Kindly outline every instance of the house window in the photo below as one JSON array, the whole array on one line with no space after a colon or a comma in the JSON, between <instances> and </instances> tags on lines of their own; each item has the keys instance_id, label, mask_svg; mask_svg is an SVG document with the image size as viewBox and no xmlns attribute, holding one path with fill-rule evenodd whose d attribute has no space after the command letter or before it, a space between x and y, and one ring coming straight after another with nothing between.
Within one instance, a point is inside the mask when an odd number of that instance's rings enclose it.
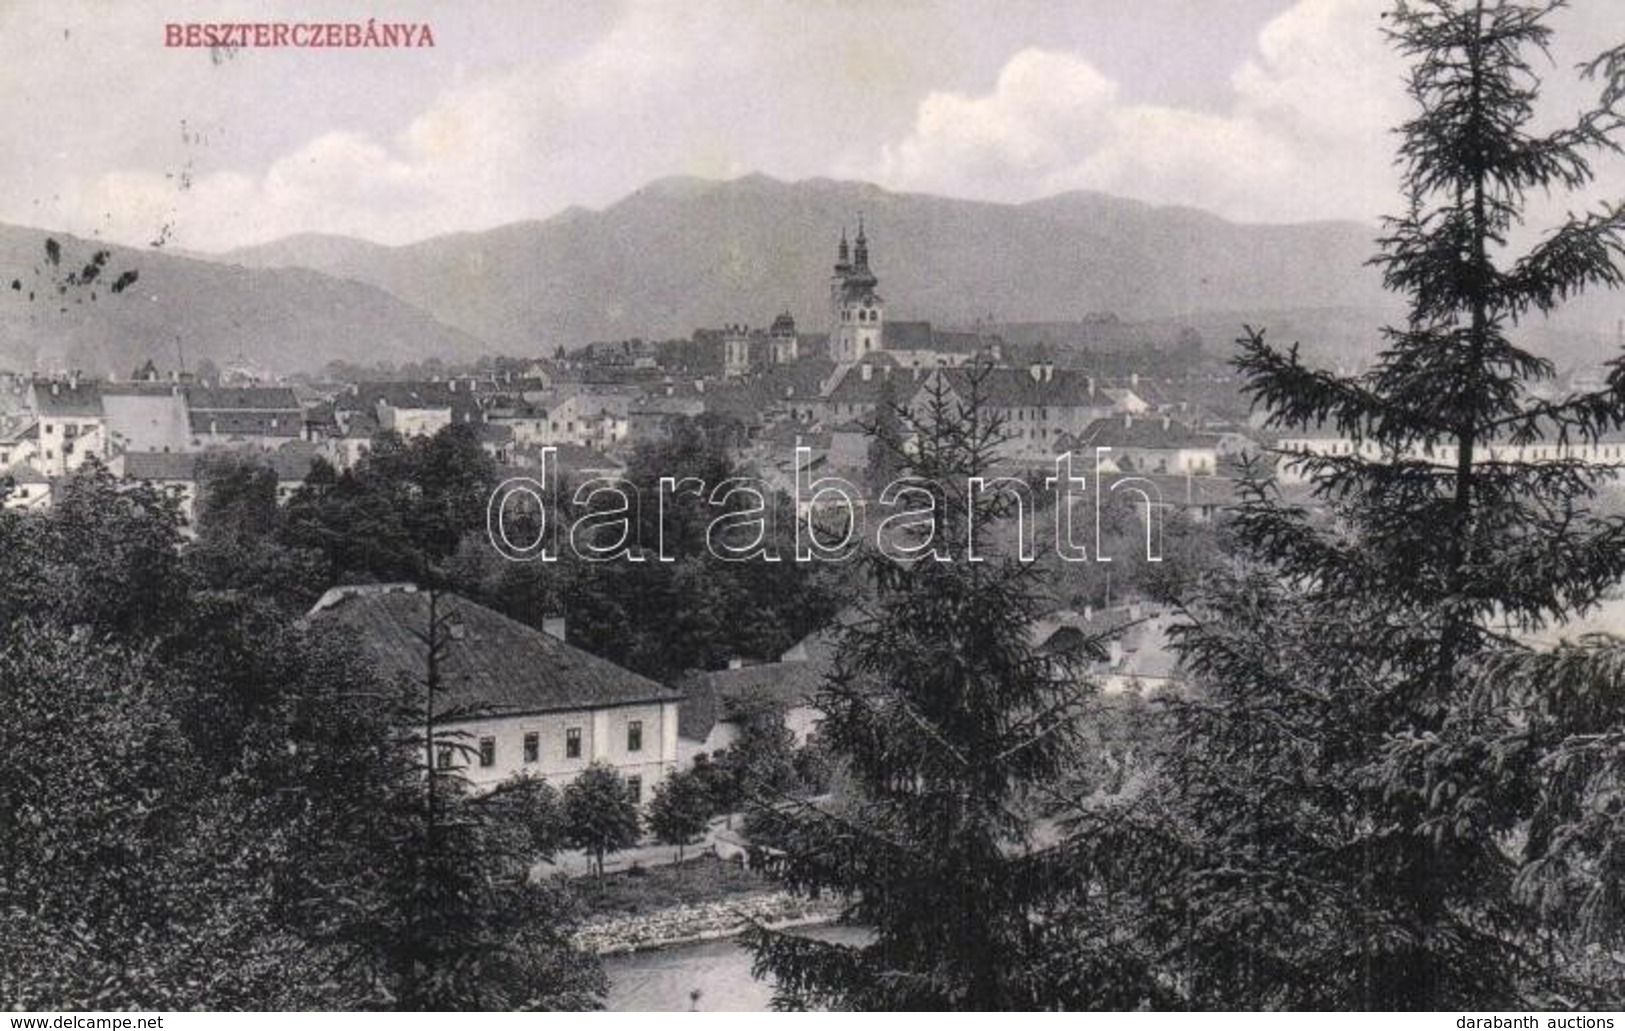
<instances>
[{"instance_id":1,"label":"house window","mask_svg":"<svg viewBox=\"0 0 1625 1031\"><path fill-rule=\"evenodd\" d=\"M436 767L439 769L448 769L452 766L453 752L453 748L449 745L439 745L436 749Z\"/></svg>"},{"instance_id":2,"label":"house window","mask_svg":"<svg viewBox=\"0 0 1625 1031\"><path fill-rule=\"evenodd\" d=\"M570 728L566 730L565 751L566 758L575 759L581 757L581 728Z\"/></svg>"},{"instance_id":3,"label":"house window","mask_svg":"<svg viewBox=\"0 0 1625 1031\"><path fill-rule=\"evenodd\" d=\"M484 767L491 767L495 765L496 751L495 737L486 736L479 739L479 766Z\"/></svg>"},{"instance_id":4,"label":"house window","mask_svg":"<svg viewBox=\"0 0 1625 1031\"><path fill-rule=\"evenodd\" d=\"M640 752L642 747L642 721L629 721L627 729L627 752Z\"/></svg>"},{"instance_id":5,"label":"house window","mask_svg":"<svg viewBox=\"0 0 1625 1031\"><path fill-rule=\"evenodd\" d=\"M523 738L523 762L528 763L536 763L539 758L539 732L526 732Z\"/></svg>"},{"instance_id":6,"label":"house window","mask_svg":"<svg viewBox=\"0 0 1625 1031\"><path fill-rule=\"evenodd\" d=\"M630 776L626 778L627 789L631 800L634 804L641 804L642 800L642 780L640 776Z\"/></svg>"}]
</instances>

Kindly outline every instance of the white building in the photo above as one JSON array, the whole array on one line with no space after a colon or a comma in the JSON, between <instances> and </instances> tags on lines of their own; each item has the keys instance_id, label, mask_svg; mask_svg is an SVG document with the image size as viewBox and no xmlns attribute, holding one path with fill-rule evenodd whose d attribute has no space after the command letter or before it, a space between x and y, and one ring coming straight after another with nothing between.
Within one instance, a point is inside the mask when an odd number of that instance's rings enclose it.
<instances>
[{"instance_id":1,"label":"white building","mask_svg":"<svg viewBox=\"0 0 1625 1031\"><path fill-rule=\"evenodd\" d=\"M442 711L458 710L459 716L444 720L437 762L460 771L475 788L489 788L517 775L535 775L562 787L595 760L608 764L626 779L639 803L648 801L655 786L678 767L678 692L568 644L561 637L532 628L461 597L442 593L435 604L447 644L439 665L444 692ZM334 588L312 608L313 619L335 621L353 629L387 675L421 684L427 665L427 647L420 637L430 626L430 596L408 584Z\"/></svg>"}]
</instances>

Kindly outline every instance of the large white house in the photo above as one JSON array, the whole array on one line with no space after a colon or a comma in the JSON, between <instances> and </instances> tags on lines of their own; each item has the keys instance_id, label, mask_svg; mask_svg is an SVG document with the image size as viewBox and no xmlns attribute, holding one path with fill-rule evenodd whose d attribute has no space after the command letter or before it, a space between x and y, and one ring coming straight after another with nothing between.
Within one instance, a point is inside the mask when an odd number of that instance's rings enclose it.
<instances>
[{"instance_id":1,"label":"large white house","mask_svg":"<svg viewBox=\"0 0 1625 1031\"><path fill-rule=\"evenodd\" d=\"M537 776L562 787L595 760L607 763L626 779L636 801L646 802L657 784L677 769L679 692L570 645L554 634L538 630L456 595L442 593L435 602L446 645L438 667L444 694L437 711L458 713L440 724L447 737L436 758L444 767L459 769L475 788L490 788L518 774ZM430 624L430 595L406 584L334 588L313 607L311 619L336 621L353 629L387 675L422 682L429 652L423 637Z\"/></svg>"}]
</instances>

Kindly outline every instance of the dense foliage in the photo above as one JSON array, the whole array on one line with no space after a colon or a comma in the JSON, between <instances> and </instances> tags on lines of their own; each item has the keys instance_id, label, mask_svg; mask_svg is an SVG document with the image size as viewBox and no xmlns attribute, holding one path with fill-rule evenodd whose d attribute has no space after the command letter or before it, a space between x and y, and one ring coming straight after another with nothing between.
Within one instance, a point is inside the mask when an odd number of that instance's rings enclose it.
<instances>
[{"instance_id":1,"label":"dense foliage","mask_svg":"<svg viewBox=\"0 0 1625 1031\"><path fill-rule=\"evenodd\" d=\"M1027 633L1040 599L1035 568L1007 555L967 561L972 549L986 549L986 530L1011 502L1006 494L968 491L970 480L988 472L1003 434L980 400L980 374L973 373L964 399L935 388L926 411L904 415L914 445L898 457L904 470L941 493L917 543L941 545L950 561L901 561L876 553L864 559L877 593L872 612L842 634L836 672L816 701L824 715L819 734L842 767L847 791L841 800L778 804L762 820L784 852L778 871L788 884L846 898L848 917L874 932L869 945L842 945L761 931L752 936L757 972L775 978L777 1005L881 1009L1027 1009L1085 1005L1087 999L1048 974L1057 939L1054 926L1042 919L1065 886L1064 855L1039 843L1029 803L1057 780L1077 745L1076 718L1083 700L1063 657L1036 654Z\"/></svg>"},{"instance_id":2,"label":"dense foliage","mask_svg":"<svg viewBox=\"0 0 1625 1031\"><path fill-rule=\"evenodd\" d=\"M1599 754L1562 741L1561 722L1597 731L1619 707L1608 677L1510 688L1504 670L1551 668L1523 653L1525 635L1590 606L1625 573L1625 523L1596 511L1597 471L1574 460L1520 462L1514 448L1539 443L1591 441L1625 423L1625 373L1598 392L1550 400L1551 363L1518 346L1518 326L1587 288L1620 283L1621 209L1570 217L1521 255L1509 246L1530 192L1576 189L1591 181L1591 156L1616 150L1617 116L1605 108L1557 130L1536 130L1534 58L1546 47L1551 3L1435 0L1397 5L1390 22L1393 43L1413 62L1409 87L1418 113L1401 128L1406 213L1389 221L1377 263L1410 310L1373 368L1352 377L1317 371L1251 332L1236 361L1257 401L1279 428L1330 426L1373 451L1299 459L1315 475L1319 521L1255 481L1234 522L1236 568L1213 570L1187 598L1192 621L1180 643L1205 693L1172 707L1173 746L1160 783L1126 811L1078 816L1080 862L1113 893L1127 893L1139 935L1130 953L1162 976L1146 983L1186 1006L1342 1009L1456 1009L1550 1005L1590 997L1575 960L1587 945L1610 943L1603 920L1618 883L1597 821Z\"/></svg>"},{"instance_id":3,"label":"dense foliage","mask_svg":"<svg viewBox=\"0 0 1625 1031\"><path fill-rule=\"evenodd\" d=\"M0 611L4 618L0 681L0 996L26 1009L532 1008L593 1006L603 988L596 962L570 945L575 909L560 887L530 880L530 864L556 846L558 832L545 785L475 799L442 774L424 778L403 714L422 709L422 685L385 683L373 663L332 627L296 621L271 595L215 587L182 542L175 502L148 487L120 484L93 462L60 487L58 503L40 513L0 512ZM232 474L239 508L254 504L255 477ZM206 506L202 537L225 532L213 524L225 491ZM426 808L425 784L433 784L437 805Z\"/></svg>"}]
</instances>

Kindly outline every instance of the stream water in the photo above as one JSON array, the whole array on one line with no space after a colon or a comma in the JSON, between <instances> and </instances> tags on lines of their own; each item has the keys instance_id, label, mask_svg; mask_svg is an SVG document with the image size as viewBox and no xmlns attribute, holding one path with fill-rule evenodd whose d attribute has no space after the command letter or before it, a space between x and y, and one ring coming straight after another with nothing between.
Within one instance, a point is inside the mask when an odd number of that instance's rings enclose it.
<instances>
[{"instance_id":1,"label":"stream water","mask_svg":"<svg viewBox=\"0 0 1625 1031\"><path fill-rule=\"evenodd\" d=\"M751 956L733 938L616 956L605 957L604 964L611 983L606 1008L615 1011L759 1011L768 1010L772 992L771 985L751 977ZM841 942L859 942L865 933L860 929L836 925L798 930L806 936ZM691 1001L694 990L701 994Z\"/></svg>"}]
</instances>

